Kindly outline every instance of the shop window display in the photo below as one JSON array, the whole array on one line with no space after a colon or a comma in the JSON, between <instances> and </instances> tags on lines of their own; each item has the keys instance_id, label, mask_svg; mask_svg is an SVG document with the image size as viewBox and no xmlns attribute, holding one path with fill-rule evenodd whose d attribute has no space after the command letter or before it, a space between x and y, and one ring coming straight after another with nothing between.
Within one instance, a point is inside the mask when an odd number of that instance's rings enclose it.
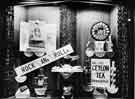
<instances>
[{"instance_id":1,"label":"shop window display","mask_svg":"<svg viewBox=\"0 0 135 99\"><path fill-rule=\"evenodd\" d=\"M123 40L121 33L125 32L124 36L127 37L126 31L123 30L128 28L120 23L127 24L123 22L125 14L123 6L109 2L102 3L88 2L81 2L83 1L74 2L70 1L66 2L63 1L59 2L47 2L39 2L29 5L24 4L30 2L20 3L10 6L13 10L12 15L7 16L7 19L12 19L8 17L11 17L15 19L10 21L12 24L7 25L9 33L8 40L12 41L12 44L15 49L13 58L14 66L13 71L15 72L14 79L16 83L15 91L11 94L17 98L29 98L33 97L52 98L68 99L81 98L88 98L88 97L96 99L121 98L123 94L127 91L125 87L127 87L123 81L125 76L122 76L120 70L127 67L122 61L120 54L126 53L126 50L122 49L122 45L120 45L120 40ZM26 68L21 68L22 65ZM124 64L121 67L120 64ZM92 5L88 4L95 3ZM42 63L40 65L39 61ZM122 50L123 52L119 52Z\"/></svg>"}]
</instances>

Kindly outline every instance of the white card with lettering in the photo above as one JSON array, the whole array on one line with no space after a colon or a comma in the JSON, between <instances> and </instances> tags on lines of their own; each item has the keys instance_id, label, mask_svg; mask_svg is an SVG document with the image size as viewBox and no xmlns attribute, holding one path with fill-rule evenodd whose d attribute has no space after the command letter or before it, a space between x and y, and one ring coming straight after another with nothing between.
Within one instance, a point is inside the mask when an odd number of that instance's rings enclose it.
<instances>
[{"instance_id":1,"label":"white card with lettering","mask_svg":"<svg viewBox=\"0 0 135 99\"><path fill-rule=\"evenodd\" d=\"M91 59L91 82L92 86L97 87L101 87L105 88L110 86L110 59Z\"/></svg>"}]
</instances>

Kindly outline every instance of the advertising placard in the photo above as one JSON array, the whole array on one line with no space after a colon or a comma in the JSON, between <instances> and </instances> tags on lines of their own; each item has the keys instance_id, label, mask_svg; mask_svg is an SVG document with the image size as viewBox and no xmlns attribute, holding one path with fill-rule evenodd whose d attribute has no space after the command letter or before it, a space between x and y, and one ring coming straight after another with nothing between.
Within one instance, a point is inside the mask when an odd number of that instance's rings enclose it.
<instances>
[{"instance_id":1,"label":"advertising placard","mask_svg":"<svg viewBox=\"0 0 135 99\"><path fill-rule=\"evenodd\" d=\"M105 88L110 86L110 59L91 59L91 85L95 87L101 87Z\"/></svg>"}]
</instances>

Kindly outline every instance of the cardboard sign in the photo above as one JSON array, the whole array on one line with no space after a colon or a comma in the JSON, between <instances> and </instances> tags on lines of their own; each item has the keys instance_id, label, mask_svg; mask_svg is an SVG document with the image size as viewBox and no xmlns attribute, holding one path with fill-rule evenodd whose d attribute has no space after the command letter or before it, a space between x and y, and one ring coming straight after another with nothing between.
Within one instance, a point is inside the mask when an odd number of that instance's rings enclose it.
<instances>
[{"instance_id":1,"label":"cardboard sign","mask_svg":"<svg viewBox=\"0 0 135 99\"><path fill-rule=\"evenodd\" d=\"M33 71L48 64L61 58L73 52L73 49L71 45L69 45L71 44L67 45L59 49L52 52L49 53L51 54L48 54L30 62L20 66L16 68L15 67L15 71L17 75L17 76L21 76Z\"/></svg>"},{"instance_id":2,"label":"cardboard sign","mask_svg":"<svg viewBox=\"0 0 135 99\"><path fill-rule=\"evenodd\" d=\"M110 59L91 59L91 82L92 86L97 87L101 87L105 88L110 86Z\"/></svg>"}]
</instances>

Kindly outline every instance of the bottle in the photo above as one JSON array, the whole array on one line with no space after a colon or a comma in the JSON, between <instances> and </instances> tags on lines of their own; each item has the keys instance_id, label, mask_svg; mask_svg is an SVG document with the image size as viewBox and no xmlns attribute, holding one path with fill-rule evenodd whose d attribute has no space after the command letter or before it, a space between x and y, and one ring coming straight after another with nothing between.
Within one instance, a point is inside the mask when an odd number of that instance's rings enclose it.
<instances>
[{"instance_id":1,"label":"bottle","mask_svg":"<svg viewBox=\"0 0 135 99\"><path fill-rule=\"evenodd\" d=\"M111 36L109 36L108 47L108 52L113 52L113 47L112 49L113 45L112 40L111 41Z\"/></svg>"}]
</instances>

